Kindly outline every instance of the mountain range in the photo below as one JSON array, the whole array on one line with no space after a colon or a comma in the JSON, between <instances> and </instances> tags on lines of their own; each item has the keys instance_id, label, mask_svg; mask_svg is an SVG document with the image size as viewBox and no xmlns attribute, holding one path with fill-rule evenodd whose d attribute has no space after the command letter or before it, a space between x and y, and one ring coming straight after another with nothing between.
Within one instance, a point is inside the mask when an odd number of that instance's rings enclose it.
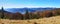
<instances>
[{"instance_id":1,"label":"mountain range","mask_svg":"<svg viewBox=\"0 0 60 24\"><path fill-rule=\"evenodd\" d=\"M8 8L10 9L7 8L3 10L14 13L18 12L24 14L26 10L26 9L30 12L34 12L39 11L51 10L55 9L56 8Z\"/></svg>"}]
</instances>

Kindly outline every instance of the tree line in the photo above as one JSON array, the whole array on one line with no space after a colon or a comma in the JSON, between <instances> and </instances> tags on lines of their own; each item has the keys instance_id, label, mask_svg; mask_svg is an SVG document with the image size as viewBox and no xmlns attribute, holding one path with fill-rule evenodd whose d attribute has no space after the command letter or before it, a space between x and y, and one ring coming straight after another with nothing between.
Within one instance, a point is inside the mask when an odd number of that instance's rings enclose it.
<instances>
[{"instance_id":1,"label":"tree line","mask_svg":"<svg viewBox=\"0 0 60 24\"><path fill-rule=\"evenodd\" d=\"M26 11L26 13L24 14L22 14L18 12L9 14L10 13L4 13L4 11L2 7L2 12L0 14L0 18L4 19L8 19L13 20L11 19L18 20L26 20L33 19L37 19L46 17L50 17L58 15L60 15L60 9L51 10L47 10L40 12L41 11L35 12L29 12L27 8Z\"/></svg>"}]
</instances>

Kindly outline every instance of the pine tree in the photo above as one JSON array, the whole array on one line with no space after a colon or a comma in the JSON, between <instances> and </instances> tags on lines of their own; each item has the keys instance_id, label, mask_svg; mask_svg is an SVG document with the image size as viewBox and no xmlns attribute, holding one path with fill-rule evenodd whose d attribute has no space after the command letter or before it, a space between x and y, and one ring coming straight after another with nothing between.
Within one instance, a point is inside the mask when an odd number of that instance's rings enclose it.
<instances>
[{"instance_id":1,"label":"pine tree","mask_svg":"<svg viewBox=\"0 0 60 24\"><path fill-rule=\"evenodd\" d=\"M26 10L25 17L26 19L30 19L29 13L27 8Z\"/></svg>"},{"instance_id":2,"label":"pine tree","mask_svg":"<svg viewBox=\"0 0 60 24\"><path fill-rule=\"evenodd\" d=\"M2 6L2 10L1 14L2 13L1 17L3 20L4 16L4 10Z\"/></svg>"}]
</instances>

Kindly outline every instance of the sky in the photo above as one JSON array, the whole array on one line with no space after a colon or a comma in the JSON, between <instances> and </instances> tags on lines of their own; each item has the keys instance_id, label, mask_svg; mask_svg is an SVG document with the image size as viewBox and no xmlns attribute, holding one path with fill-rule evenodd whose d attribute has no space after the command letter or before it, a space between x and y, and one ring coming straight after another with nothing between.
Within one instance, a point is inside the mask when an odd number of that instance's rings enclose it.
<instances>
[{"instance_id":1,"label":"sky","mask_svg":"<svg viewBox=\"0 0 60 24\"><path fill-rule=\"evenodd\" d=\"M2 7L7 8L22 8L27 7L32 8L43 7L53 7L60 8L60 0L0 0L0 7L4 6Z\"/></svg>"}]
</instances>

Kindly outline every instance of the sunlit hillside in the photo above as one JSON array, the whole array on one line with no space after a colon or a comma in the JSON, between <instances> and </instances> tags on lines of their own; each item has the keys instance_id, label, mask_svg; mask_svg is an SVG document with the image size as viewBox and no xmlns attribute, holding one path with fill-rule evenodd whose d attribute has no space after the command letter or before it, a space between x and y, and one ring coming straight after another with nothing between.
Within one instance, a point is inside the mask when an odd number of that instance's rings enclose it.
<instances>
[{"instance_id":1,"label":"sunlit hillside","mask_svg":"<svg viewBox=\"0 0 60 24\"><path fill-rule=\"evenodd\" d=\"M2 23L7 24L60 24L60 15L58 16L56 16L48 18L44 18L38 19L26 20L14 20L2 19L0 20L0 24L4 24Z\"/></svg>"}]
</instances>

